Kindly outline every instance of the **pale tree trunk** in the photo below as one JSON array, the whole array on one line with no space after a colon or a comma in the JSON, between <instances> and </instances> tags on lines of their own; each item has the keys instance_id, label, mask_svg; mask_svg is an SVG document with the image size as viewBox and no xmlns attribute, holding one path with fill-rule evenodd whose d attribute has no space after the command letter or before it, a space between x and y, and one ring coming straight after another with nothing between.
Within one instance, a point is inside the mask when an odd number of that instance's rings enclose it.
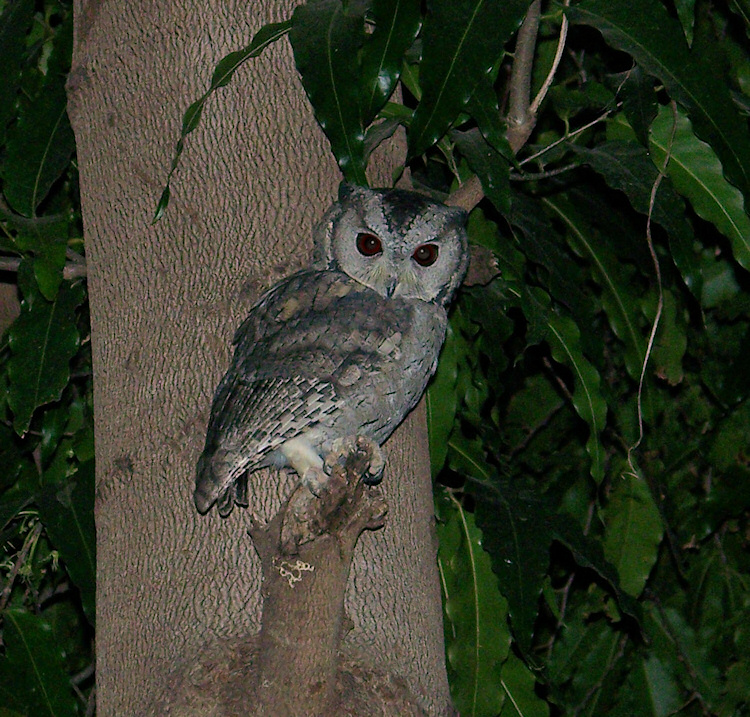
<instances>
[{"instance_id":1,"label":"pale tree trunk","mask_svg":"<svg viewBox=\"0 0 750 717\"><path fill-rule=\"evenodd\" d=\"M236 509L228 520L196 514L191 499L195 464L202 445L212 392L228 363L232 333L262 289L310 261L311 228L335 195L340 175L300 88L286 39L240 70L232 85L214 96L173 180L172 205L158 225L150 225L186 107L204 91L216 60L245 44L261 25L289 17L294 5L290 0L237 3L215 0L203 3L132 0L118 3L78 2L69 110L77 139L90 294L95 382L98 578L97 607L97 698L99 716L157 714L244 714L216 697L247 655L261 620L261 566L248 534L249 514ZM385 447L388 461L383 489L389 510L385 529L361 535L346 591L346 645L410 692L429 715L451 713L445 672L424 414L418 409ZM250 500L267 511L278 502L274 476L255 479ZM380 183L386 184L394 159L380 158Z\"/></svg>"}]
</instances>

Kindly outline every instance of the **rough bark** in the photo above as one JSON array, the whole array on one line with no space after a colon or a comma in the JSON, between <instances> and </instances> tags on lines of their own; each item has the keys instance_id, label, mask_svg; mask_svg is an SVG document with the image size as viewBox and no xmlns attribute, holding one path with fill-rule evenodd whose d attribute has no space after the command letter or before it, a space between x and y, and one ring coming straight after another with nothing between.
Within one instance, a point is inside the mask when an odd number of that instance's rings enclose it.
<instances>
[{"instance_id":1,"label":"rough bark","mask_svg":"<svg viewBox=\"0 0 750 717\"><path fill-rule=\"evenodd\" d=\"M216 60L242 46L262 24L290 16L293 1L230 3L219 0L202 3L133 0L121 3L79 2L75 4L76 29L69 112L77 136L92 322L97 462L97 645L98 715L227 714L213 697L235 672L254 661L261 610L261 568L248 533L249 519L238 510L227 520L199 516L192 507L191 489L213 389L227 365L232 332L262 290L310 260L311 227L334 196L340 176L297 81L287 41L283 41L243 69L230 87L215 95L199 129L191 136L172 185L172 204L160 224L150 225L185 109L205 88ZM434 715L450 713L444 663L424 414L418 409L385 447L388 461L383 489L390 509L387 528L360 536L345 596L351 681L356 684L363 659L379 665L382 685L417 695L421 708ZM252 496L259 508L270 512L289 488L288 479L257 475ZM387 184L387 157L380 174Z\"/></svg>"}]
</instances>

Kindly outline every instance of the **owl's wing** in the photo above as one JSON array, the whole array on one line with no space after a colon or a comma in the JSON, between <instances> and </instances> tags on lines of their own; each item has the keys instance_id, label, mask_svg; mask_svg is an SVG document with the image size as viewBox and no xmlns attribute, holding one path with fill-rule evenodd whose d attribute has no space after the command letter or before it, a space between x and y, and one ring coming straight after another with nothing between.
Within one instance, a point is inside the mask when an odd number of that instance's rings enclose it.
<instances>
[{"instance_id":1,"label":"owl's wing","mask_svg":"<svg viewBox=\"0 0 750 717\"><path fill-rule=\"evenodd\" d=\"M194 498L199 511L204 514L218 500L220 514L228 514L234 501L242 503L244 496L234 494L243 489L242 476L262 465L267 456L286 441L319 422L327 415L341 408L344 402L331 377L351 353L353 347L343 340L353 316L341 306L342 298L363 288L344 275L334 272L304 271L290 277L263 296L234 335L235 353L231 366L215 393L204 451L199 461ZM362 333L358 332L357 347L361 348Z\"/></svg>"}]
</instances>

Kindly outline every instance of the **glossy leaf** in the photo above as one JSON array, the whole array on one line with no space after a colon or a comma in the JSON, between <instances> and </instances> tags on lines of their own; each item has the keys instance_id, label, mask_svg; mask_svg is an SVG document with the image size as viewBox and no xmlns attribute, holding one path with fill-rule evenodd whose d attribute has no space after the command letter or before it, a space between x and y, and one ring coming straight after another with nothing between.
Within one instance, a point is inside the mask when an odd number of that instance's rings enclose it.
<instances>
[{"instance_id":1,"label":"glossy leaf","mask_svg":"<svg viewBox=\"0 0 750 717\"><path fill-rule=\"evenodd\" d=\"M547 717L550 713L550 708L547 702L536 693L536 679L534 673L521 659L511 652L503 666L501 676L501 685L506 697L503 707L498 717Z\"/></svg>"},{"instance_id":2,"label":"glossy leaf","mask_svg":"<svg viewBox=\"0 0 750 717\"><path fill-rule=\"evenodd\" d=\"M7 706L26 715L64 717L77 713L72 689L63 666L62 650L50 624L44 619L23 610L14 609L3 612L3 640L6 654L0 659L0 691Z\"/></svg>"},{"instance_id":3,"label":"glossy leaf","mask_svg":"<svg viewBox=\"0 0 750 717\"><path fill-rule=\"evenodd\" d=\"M178 165L180 157L184 149L186 136L196 128L200 122L204 106L212 94L218 89L227 85L241 65L249 59L259 56L266 48L288 33L291 27L291 20L263 26L254 36L250 44L241 50L230 53L220 60L213 71L211 85L204 95L190 105L183 117L181 135L176 145L174 155L164 188L160 196L152 223L158 221L163 215L167 208L171 197L170 180Z\"/></svg>"},{"instance_id":4,"label":"glossy leaf","mask_svg":"<svg viewBox=\"0 0 750 717\"><path fill-rule=\"evenodd\" d=\"M640 143L648 147L648 131L659 108L654 83L654 78L644 72L640 66L637 65L628 71L619 87L618 96L622 101L622 108Z\"/></svg>"},{"instance_id":5,"label":"glossy leaf","mask_svg":"<svg viewBox=\"0 0 750 717\"><path fill-rule=\"evenodd\" d=\"M568 366L573 372L575 384L572 396L572 401L577 413L589 425L589 437L586 444L586 450L591 460L590 472L596 483L601 482L604 474L604 451L601 441L601 434L605 426L607 414L607 405L600 391L600 376L594 367L584 356L580 347L580 331L572 319L551 313L549 320L549 332L548 339L552 353L555 360Z\"/></svg>"},{"instance_id":6,"label":"glossy leaf","mask_svg":"<svg viewBox=\"0 0 750 717\"><path fill-rule=\"evenodd\" d=\"M657 0L634 0L628 3L612 2L608 0L583 0L567 11L571 21L595 26L613 47L630 53L644 70L660 79L675 100L685 107L699 136L714 148L730 181L741 189L745 196L750 196L750 136L732 101L726 84L715 81L712 67L719 66L720 60L708 42L688 48L678 21L669 16L664 6Z\"/></svg>"},{"instance_id":7,"label":"glossy leaf","mask_svg":"<svg viewBox=\"0 0 750 717\"><path fill-rule=\"evenodd\" d=\"M459 358L466 348L449 323L445 342L441 351L437 369L429 385L425 395L431 466L434 476L442 469L448 453L448 439L454 424L457 408L456 386Z\"/></svg>"},{"instance_id":8,"label":"glossy leaf","mask_svg":"<svg viewBox=\"0 0 750 717\"><path fill-rule=\"evenodd\" d=\"M4 144L7 126L14 113L16 94L21 82L21 70L25 47L25 37L31 23L34 4L31 0L18 0L6 5L4 11L0 17L0 65L3 69L3 80L0 84L0 145Z\"/></svg>"},{"instance_id":9,"label":"glossy leaf","mask_svg":"<svg viewBox=\"0 0 750 717\"><path fill-rule=\"evenodd\" d=\"M493 717L502 706L504 697L498 678L501 663L507 658L511 640L507 620L507 603L498 590L497 579L492 571L490 558L482 548L482 533L475 525L474 518L455 499L444 493L438 499L438 535L440 542L438 561L444 596L444 612L446 627L446 649L454 703L463 715Z\"/></svg>"},{"instance_id":10,"label":"glossy leaf","mask_svg":"<svg viewBox=\"0 0 750 717\"><path fill-rule=\"evenodd\" d=\"M711 146L696 137L693 132L690 120L683 112L678 112L675 117L668 107L662 107L651 128L650 147L654 163L659 167L663 165L673 132L669 163L666 170L676 189L689 200L698 215L715 225L731 242L737 261L746 269L750 268L750 219L746 213L743 194L725 179L721 164Z\"/></svg>"},{"instance_id":11,"label":"glossy leaf","mask_svg":"<svg viewBox=\"0 0 750 717\"><path fill-rule=\"evenodd\" d=\"M408 137L410 156L418 156L441 138L467 103L482 76L488 72L502 55L504 46L519 26L529 5L529 0L510 0L500 3L483 0L458 0L454 2L430 2L422 33L423 55L420 71L421 101L416 110Z\"/></svg>"},{"instance_id":12,"label":"glossy leaf","mask_svg":"<svg viewBox=\"0 0 750 717\"><path fill-rule=\"evenodd\" d=\"M67 102L65 87L66 73L69 66L72 43L72 14L58 32L58 39L48 64L47 74L41 88L28 104L21 104L17 121L7 133L7 153L3 167L3 191L8 204L17 212L27 217L33 216L53 185L65 171L75 148L75 141L66 110Z\"/></svg>"},{"instance_id":13,"label":"glossy leaf","mask_svg":"<svg viewBox=\"0 0 750 717\"><path fill-rule=\"evenodd\" d=\"M478 129L473 129L465 132L453 131L450 136L455 143L473 171L479 177L485 194L500 212L504 214L508 213L510 209L509 165L506 159L483 137Z\"/></svg>"},{"instance_id":14,"label":"glossy leaf","mask_svg":"<svg viewBox=\"0 0 750 717\"><path fill-rule=\"evenodd\" d=\"M650 491L643 477L629 472L625 472L613 480L612 489L607 506L603 513L603 518L606 528L604 547L606 558L617 568L623 589L635 598L641 594L657 558L658 547L662 538L663 528L660 516Z\"/></svg>"},{"instance_id":15,"label":"glossy leaf","mask_svg":"<svg viewBox=\"0 0 750 717\"><path fill-rule=\"evenodd\" d=\"M290 36L297 68L316 117L329 140L332 151L346 179L357 184L366 185L364 154L364 133L356 60L362 48L365 37L364 24L364 8L353 3L345 10L339 0L314 0L297 7L293 15Z\"/></svg>"},{"instance_id":16,"label":"glossy leaf","mask_svg":"<svg viewBox=\"0 0 750 717\"><path fill-rule=\"evenodd\" d=\"M373 32L368 36L363 49L361 65L363 122L368 125L385 104L392 93L400 77L404 54L414 40L421 25L420 7L418 0L375 0L372 4L372 16L375 26Z\"/></svg>"},{"instance_id":17,"label":"glossy leaf","mask_svg":"<svg viewBox=\"0 0 750 717\"><path fill-rule=\"evenodd\" d=\"M79 591L83 608L89 621L93 626L95 619L96 556L96 545L93 510L94 500L94 467L93 460L81 465L65 484L56 484L47 486L36 500L45 529L56 548L65 562L66 569Z\"/></svg>"},{"instance_id":18,"label":"glossy leaf","mask_svg":"<svg viewBox=\"0 0 750 717\"><path fill-rule=\"evenodd\" d=\"M35 290L27 268L22 267L21 271L27 273L20 315L9 331L9 343L12 354L9 363L10 384L8 401L14 416L14 428L20 436L26 432L36 407L58 399L70 377L69 362L79 348L80 337L76 324L76 310L84 298L84 290L80 283L62 286L54 301L50 302Z\"/></svg>"}]
</instances>

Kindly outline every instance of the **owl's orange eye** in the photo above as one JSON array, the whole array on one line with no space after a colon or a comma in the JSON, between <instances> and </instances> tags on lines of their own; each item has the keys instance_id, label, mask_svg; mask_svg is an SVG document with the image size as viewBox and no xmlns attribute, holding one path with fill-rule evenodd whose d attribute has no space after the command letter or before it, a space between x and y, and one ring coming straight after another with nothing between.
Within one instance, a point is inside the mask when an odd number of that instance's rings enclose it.
<instances>
[{"instance_id":1,"label":"owl's orange eye","mask_svg":"<svg viewBox=\"0 0 750 717\"><path fill-rule=\"evenodd\" d=\"M359 252L365 256L373 256L382 252L382 244L379 238L369 233L360 233L357 237L356 245Z\"/></svg>"},{"instance_id":2,"label":"owl's orange eye","mask_svg":"<svg viewBox=\"0 0 750 717\"><path fill-rule=\"evenodd\" d=\"M438 258L439 250L437 244L425 244L419 246L412 255L413 259L421 266L426 267L433 265Z\"/></svg>"}]
</instances>

